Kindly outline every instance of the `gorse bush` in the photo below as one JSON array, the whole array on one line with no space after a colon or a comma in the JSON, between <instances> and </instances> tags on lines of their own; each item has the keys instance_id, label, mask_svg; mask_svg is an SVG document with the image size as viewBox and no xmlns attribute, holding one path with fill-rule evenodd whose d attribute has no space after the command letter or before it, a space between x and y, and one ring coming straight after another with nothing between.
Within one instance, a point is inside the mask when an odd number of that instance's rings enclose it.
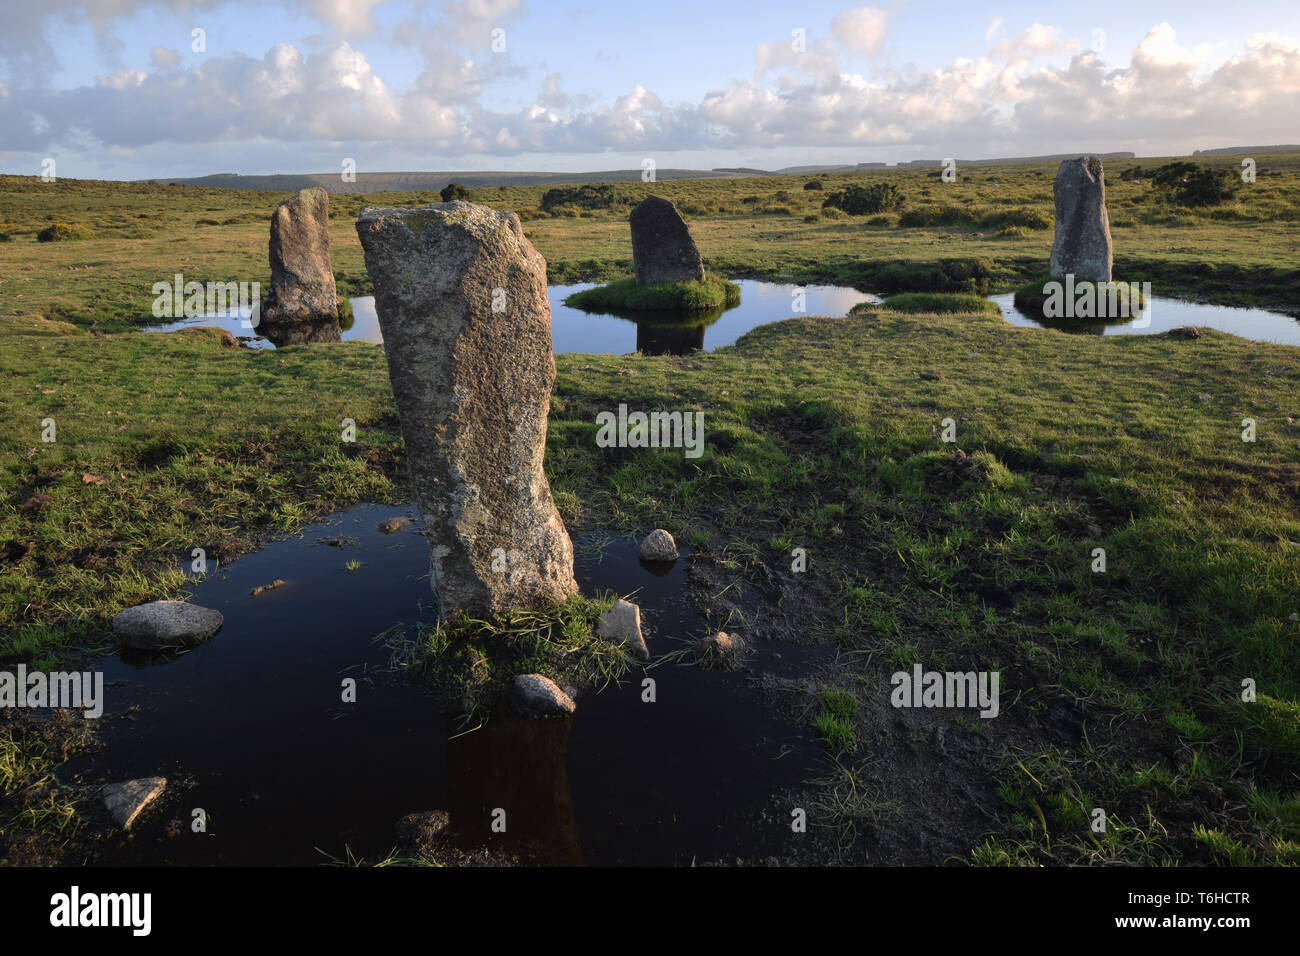
<instances>
[{"instance_id":1,"label":"gorse bush","mask_svg":"<svg viewBox=\"0 0 1300 956\"><path fill-rule=\"evenodd\" d=\"M895 184L886 182L876 182L864 187L856 184L848 184L844 190L831 193L822 204L828 208L838 208L851 215L867 215L897 210L903 205L904 197L901 191Z\"/></svg>"},{"instance_id":2,"label":"gorse bush","mask_svg":"<svg viewBox=\"0 0 1300 956\"><path fill-rule=\"evenodd\" d=\"M60 222L56 222L42 230L36 235L39 242L79 240L90 239L95 236L91 229L79 224L71 224Z\"/></svg>"},{"instance_id":3,"label":"gorse bush","mask_svg":"<svg viewBox=\"0 0 1300 956\"><path fill-rule=\"evenodd\" d=\"M1156 168L1151 176L1151 183L1170 204L1187 207L1196 207L1217 205L1234 197L1237 179L1235 173L1229 169L1211 169L1191 162L1179 161Z\"/></svg>"},{"instance_id":4,"label":"gorse bush","mask_svg":"<svg viewBox=\"0 0 1300 956\"><path fill-rule=\"evenodd\" d=\"M592 210L613 209L634 204L640 200L641 196L627 189L614 184L586 184L578 186L555 187L547 190L541 198L540 209L553 215L564 214L565 209Z\"/></svg>"},{"instance_id":5,"label":"gorse bush","mask_svg":"<svg viewBox=\"0 0 1300 956\"><path fill-rule=\"evenodd\" d=\"M988 293L993 276L993 265L989 260L981 258L947 258L934 262L892 261L884 264L870 280L883 293L911 291Z\"/></svg>"},{"instance_id":6,"label":"gorse bush","mask_svg":"<svg viewBox=\"0 0 1300 956\"><path fill-rule=\"evenodd\" d=\"M907 210L899 216L899 225L903 227L928 227L938 225L950 225L973 224L977 221L980 214L977 208L951 205L933 205Z\"/></svg>"},{"instance_id":7,"label":"gorse bush","mask_svg":"<svg viewBox=\"0 0 1300 956\"><path fill-rule=\"evenodd\" d=\"M442 189L439 194L443 202L449 202L453 200L468 200L470 197L470 190L458 183L452 182Z\"/></svg>"},{"instance_id":8,"label":"gorse bush","mask_svg":"<svg viewBox=\"0 0 1300 956\"><path fill-rule=\"evenodd\" d=\"M1053 227L1053 217L1038 209L1030 207L1018 207L985 213L979 219L980 228L995 230L1001 230L1013 227L1020 227L1030 230L1043 230Z\"/></svg>"}]
</instances>

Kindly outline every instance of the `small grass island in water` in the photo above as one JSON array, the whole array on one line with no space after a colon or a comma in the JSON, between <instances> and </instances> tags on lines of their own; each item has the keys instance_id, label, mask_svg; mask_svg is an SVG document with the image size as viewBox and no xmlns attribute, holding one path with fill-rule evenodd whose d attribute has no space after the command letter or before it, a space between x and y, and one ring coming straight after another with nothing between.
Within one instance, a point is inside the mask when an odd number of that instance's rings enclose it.
<instances>
[{"instance_id":1,"label":"small grass island in water","mask_svg":"<svg viewBox=\"0 0 1300 956\"><path fill-rule=\"evenodd\" d=\"M1122 323L1140 317L1147 304L1150 283L1119 281L1097 282L1069 277L1062 279L1045 276L1022 286L1014 292L1013 301L1018 309L1032 317L1061 323L1104 324Z\"/></svg>"},{"instance_id":2,"label":"small grass island in water","mask_svg":"<svg viewBox=\"0 0 1300 956\"><path fill-rule=\"evenodd\" d=\"M741 294L740 286L713 274L706 273L702 279L692 281L639 284L631 277L571 294L564 301L565 305L590 312L661 313L677 312L686 315L721 310L739 305Z\"/></svg>"}]
</instances>

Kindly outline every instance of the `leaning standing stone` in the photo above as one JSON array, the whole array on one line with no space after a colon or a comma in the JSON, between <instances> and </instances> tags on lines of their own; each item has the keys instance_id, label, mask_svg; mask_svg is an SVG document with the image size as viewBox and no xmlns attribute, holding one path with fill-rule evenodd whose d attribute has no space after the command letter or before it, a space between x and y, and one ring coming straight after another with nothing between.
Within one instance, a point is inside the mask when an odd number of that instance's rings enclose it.
<instances>
[{"instance_id":1,"label":"leaning standing stone","mask_svg":"<svg viewBox=\"0 0 1300 956\"><path fill-rule=\"evenodd\" d=\"M1095 156L1085 156L1078 159L1062 161L1054 183L1055 215L1056 219L1054 245L1051 252L1050 271L1053 278L1064 278L1067 274L1095 282L1111 282L1113 258L1101 159Z\"/></svg>"},{"instance_id":2,"label":"leaning standing stone","mask_svg":"<svg viewBox=\"0 0 1300 956\"><path fill-rule=\"evenodd\" d=\"M428 545L432 584L445 616L459 609L490 613L519 607L540 608L575 594L572 544L553 502L542 464L554 373L545 262L524 235L517 215L459 201L412 209L364 210L356 224L373 286L389 372Z\"/></svg>"},{"instance_id":3,"label":"leaning standing stone","mask_svg":"<svg viewBox=\"0 0 1300 956\"><path fill-rule=\"evenodd\" d=\"M312 187L279 204L271 219L269 253L271 272L271 286L262 311L262 319L271 323L338 322L338 310L336 285L332 270L329 233L328 194L321 187Z\"/></svg>"},{"instance_id":4,"label":"leaning standing stone","mask_svg":"<svg viewBox=\"0 0 1300 956\"><path fill-rule=\"evenodd\" d=\"M635 281L639 283L678 282L700 280L704 274L703 261L684 221L671 201L652 195L636 206L630 215Z\"/></svg>"}]
</instances>

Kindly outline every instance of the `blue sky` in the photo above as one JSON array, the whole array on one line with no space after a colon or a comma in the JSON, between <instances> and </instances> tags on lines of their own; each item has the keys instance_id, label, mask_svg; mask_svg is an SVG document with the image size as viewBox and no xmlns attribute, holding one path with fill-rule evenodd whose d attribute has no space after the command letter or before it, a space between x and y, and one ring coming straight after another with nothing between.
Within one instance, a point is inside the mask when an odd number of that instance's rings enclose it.
<instances>
[{"instance_id":1,"label":"blue sky","mask_svg":"<svg viewBox=\"0 0 1300 956\"><path fill-rule=\"evenodd\" d=\"M332 170L351 157L361 169L589 169L638 166L648 156L662 166L782 165L1126 149L1152 156L1220 145L1300 142L1300 4L1098 2L1090 4L903 2L873 4L741 2L572 3L519 0L295 0L287 5L211 0L51 0L43 5L8 3L0 18L0 171L30 174L52 155L62 176L117 178ZM206 50L190 49L194 27L205 30Z\"/></svg>"}]
</instances>

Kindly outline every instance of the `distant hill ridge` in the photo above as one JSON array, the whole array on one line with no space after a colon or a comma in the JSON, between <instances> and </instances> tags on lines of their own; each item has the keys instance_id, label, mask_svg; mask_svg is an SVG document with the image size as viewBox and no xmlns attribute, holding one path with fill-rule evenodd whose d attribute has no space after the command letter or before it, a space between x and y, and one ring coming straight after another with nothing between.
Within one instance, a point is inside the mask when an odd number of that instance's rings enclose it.
<instances>
[{"instance_id":1,"label":"distant hill ridge","mask_svg":"<svg viewBox=\"0 0 1300 956\"><path fill-rule=\"evenodd\" d=\"M1227 147L1194 151L1192 156L1212 156L1246 154L1259 154L1293 152L1300 151L1300 145L1275 145L1271 146Z\"/></svg>"},{"instance_id":2,"label":"distant hill ridge","mask_svg":"<svg viewBox=\"0 0 1300 956\"><path fill-rule=\"evenodd\" d=\"M156 178L140 181L164 184L288 192L319 185L331 194L362 194L384 192L439 191L453 181L470 188L509 186L566 185L641 181L641 169L565 173L530 171L433 171L356 173L354 182L344 182L339 173L248 175L225 173L186 178ZM890 166L880 162L790 166L770 171L749 167L721 167L708 170L668 168L655 170L657 180L707 179L736 179L790 175L814 175L827 173L940 167L943 159L917 159ZM969 160L956 158L957 167L1058 162L1083 155L1079 151L1046 155ZM1228 147L1194 151L1192 157L1299 152L1300 145L1279 145L1275 146ZM1130 160L1138 158L1131 150L1093 154L1107 160Z\"/></svg>"}]
</instances>

